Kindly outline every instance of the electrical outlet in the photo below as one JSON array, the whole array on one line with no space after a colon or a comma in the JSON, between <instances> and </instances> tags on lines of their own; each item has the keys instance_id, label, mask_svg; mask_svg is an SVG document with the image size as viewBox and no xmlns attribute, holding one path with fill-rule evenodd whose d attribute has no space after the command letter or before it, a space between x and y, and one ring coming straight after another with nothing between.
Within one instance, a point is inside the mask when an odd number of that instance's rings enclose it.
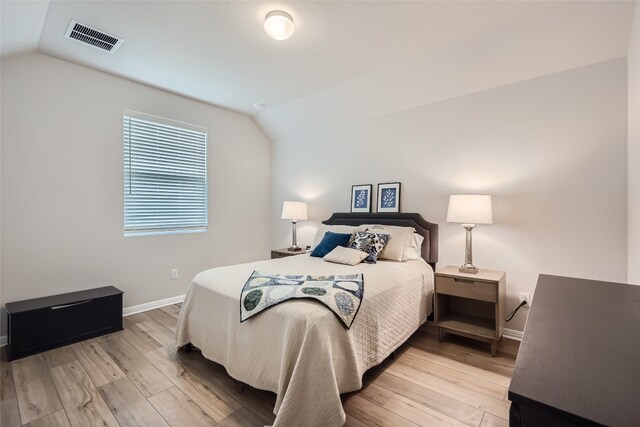
<instances>
[{"instance_id":1,"label":"electrical outlet","mask_svg":"<svg viewBox=\"0 0 640 427\"><path fill-rule=\"evenodd\" d=\"M179 275L178 274L178 270L179 269L175 268L171 270L171 279L178 279Z\"/></svg>"},{"instance_id":2,"label":"electrical outlet","mask_svg":"<svg viewBox=\"0 0 640 427\"><path fill-rule=\"evenodd\" d=\"M525 301L529 306L530 302L530 295L529 293L521 292L519 294L519 302L521 302Z\"/></svg>"}]
</instances>

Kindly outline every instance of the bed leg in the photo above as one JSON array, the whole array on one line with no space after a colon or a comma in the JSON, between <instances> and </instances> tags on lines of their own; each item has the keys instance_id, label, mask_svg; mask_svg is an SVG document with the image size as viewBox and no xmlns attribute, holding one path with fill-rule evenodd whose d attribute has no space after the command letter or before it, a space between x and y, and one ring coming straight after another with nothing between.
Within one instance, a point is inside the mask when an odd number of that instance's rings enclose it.
<instances>
[{"instance_id":1,"label":"bed leg","mask_svg":"<svg viewBox=\"0 0 640 427\"><path fill-rule=\"evenodd\" d=\"M395 350L389 355L389 359L391 360L395 360L396 358L396 350Z\"/></svg>"},{"instance_id":2,"label":"bed leg","mask_svg":"<svg viewBox=\"0 0 640 427\"><path fill-rule=\"evenodd\" d=\"M237 392L239 393L243 393L245 388L245 384L242 382L238 381L237 384Z\"/></svg>"},{"instance_id":3,"label":"bed leg","mask_svg":"<svg viewBox=\"0 0 640 427\"><path fill-rule=\"evenodd\" d=\"M188 353L192 351L193 349L193 345L190 343L188 343L181 348L184 352Z\"/></svg>"}]
</instances>

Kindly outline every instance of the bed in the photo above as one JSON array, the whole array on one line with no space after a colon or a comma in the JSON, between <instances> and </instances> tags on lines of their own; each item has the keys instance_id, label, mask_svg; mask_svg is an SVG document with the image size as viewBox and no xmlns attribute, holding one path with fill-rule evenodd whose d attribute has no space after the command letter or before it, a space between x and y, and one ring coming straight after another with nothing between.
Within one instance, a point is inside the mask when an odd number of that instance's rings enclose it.
<instances>
[{"instance_id":1,"label":"bed","mask_svg":"<svg viewBox=\"0 0 640 427\"><path fill-rule=\"evenodd\" d=\"M223 365L231 377L257 388L274 392L277 396L274 412L276 416L274 426L342 426L346 420L339 395L362 388L362 376L369 369L379 364L408 339L425 321L432 310L433 272L438 255L437 225L427 222L418 214L402 214L338 213L322 223L329 225L348 225L377 224L414 227L424 238L421 249L422 259L403 262L380 261L376 264L361 264L350 266L330 263L306 254L283 258L211 269L198 274L193 280L182 307L178 323L177 343L179 347L191 344L199 348L205 358ZM242 323L239 319L240 292L248 278L255 270L283 274L344 274L363 273L365 280L365 292L359 312L350 330L346 329L331 311L316 302L305 300L287 301L269 309Z\"/></svg>"}]
</instances>

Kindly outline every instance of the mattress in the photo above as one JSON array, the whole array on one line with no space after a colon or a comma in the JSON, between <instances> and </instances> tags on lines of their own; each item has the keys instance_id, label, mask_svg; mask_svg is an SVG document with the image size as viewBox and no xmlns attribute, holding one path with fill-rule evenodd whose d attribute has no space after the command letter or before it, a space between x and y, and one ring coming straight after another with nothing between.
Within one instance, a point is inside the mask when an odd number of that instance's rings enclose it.
<instances>
[{"instance_id":1,"label":"mattress","mask_svg":"<svg viewBox=\"0 0 640 427\"><path fill-rule=\"evenodd\" d=\"M339 394L361 389L363 372L380 363L414 333L432 311L433 270L423 259L404 262L380 261L376 264L362 264L351 266L329 263L320 258L300 255L283 258L216 268L202 272L193 279L180 313L177 334L177 346L191 343L201 349L203 356L224 366L231 377L255 387L277 393L274 426L342 426L346 420ZM346 329L331 311L318 302L307 300L286 301L240 323L240 295L243 286L254 270L276 274L363 274L365 284L362 305L350 330Z\"/></svg>"}]
</instances>

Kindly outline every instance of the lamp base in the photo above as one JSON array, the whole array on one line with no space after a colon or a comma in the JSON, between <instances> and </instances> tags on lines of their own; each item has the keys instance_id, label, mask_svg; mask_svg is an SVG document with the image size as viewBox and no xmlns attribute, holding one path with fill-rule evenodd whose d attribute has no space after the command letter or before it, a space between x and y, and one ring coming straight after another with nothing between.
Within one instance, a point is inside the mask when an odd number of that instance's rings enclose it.
<instances>
[{"instance_id":1,"label":"lamp base","mask_svg":"<svg viewBox=\"0 0 640 427\"><path fill-rule=\"evenodd\" d=\"M300 251L303 249L297 245L297 241L296 224L298 220L293 219L292 221L291 219L292 227L292 244L288 249L288 251L295 252Z\"/></svg>"},{"instance_id":2,"label":"lamp base","mask_svg":"<svg viewBox=\"0 0 640 427\"><path fill-rule=\"evenodd\" d=\"M472 232L475 227L475 224L463 224L462 226L466 231L465 263L459 268L459 272L463 273L472 274L477 274L479 269L472 264Z\"/></svg>"},{"instance_id":3,"label":"lamp base","mask_svg":"<svg viewBox=\"0 0 640 427\"><path fill-rule=\"evenodd\" d=\"M459 267L459 272L464 273L473 274L477 274L478 272L478 268L472 265L464 265Z\"/></svg>"}]
</instances>

